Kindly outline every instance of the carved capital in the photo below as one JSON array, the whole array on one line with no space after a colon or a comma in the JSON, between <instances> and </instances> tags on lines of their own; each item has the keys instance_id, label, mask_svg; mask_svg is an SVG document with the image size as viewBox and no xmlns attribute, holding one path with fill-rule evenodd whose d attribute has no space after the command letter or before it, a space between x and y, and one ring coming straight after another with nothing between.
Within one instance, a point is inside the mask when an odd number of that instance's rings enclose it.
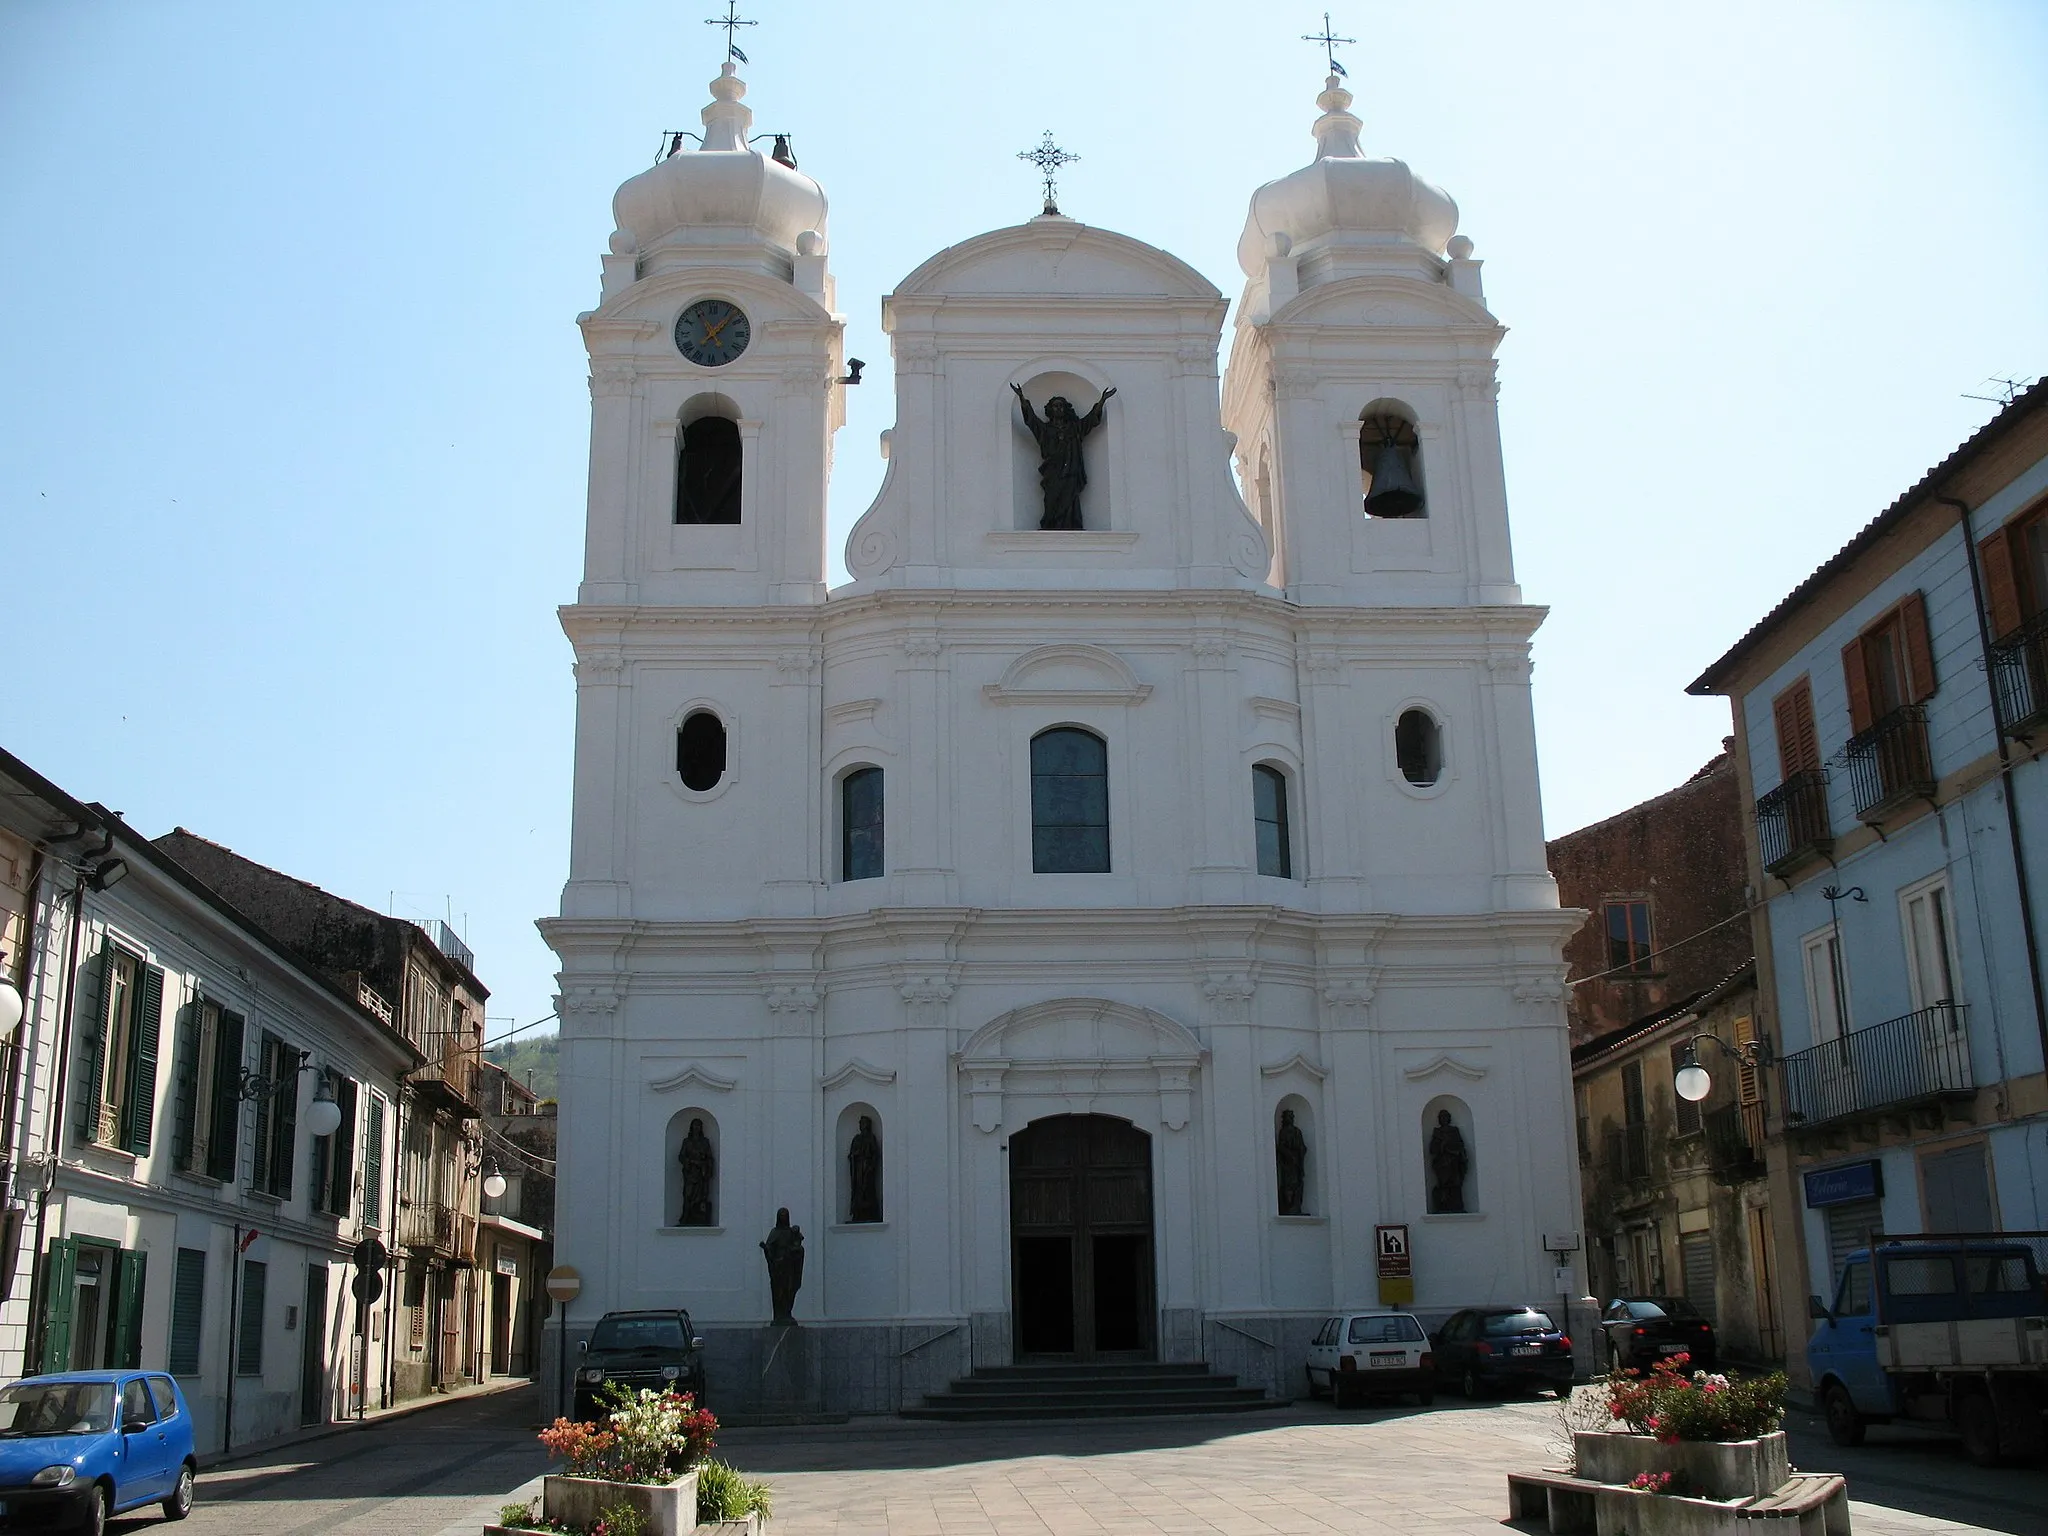
<instances>
[{"instance_id":1,"label":"carved capital","mask_svg":"<svg viewBox=\"0 0 2048 1536\"><path fill-rule=\"evenodd\" d=\"M1375 998L1376 988L1363 980L1349 980L1329 983L1323 989L1322 998L1325 1005L1337 1018L1351 1020L1359 1019Z\"/></svg>"},{"instance_id":2,"label":"carved capital","mask_svg":"<svg viewBox=\"0 0 2048 1536\"><path fill-rule=\"evenodd\" d=\"M1459 398L1463 400L1492 401L1498 399L1499 387L1494 368L1492 364L1469 364L1459 368L1456 378L1456 386Z\"/></svg>"},{"instance_id":3,"label":"carved capital","mask_svg":"<svg viewBox=\"0 0 2048 1536\"><path fill-rule=\"evenodd\" d=\"M616 685L622 678L626 668L626 663L622 653L608 651L585 654L573 666L573 673L579 683L594 685Z\"/></svg>"},{"instance_id":4,"label":"carved capital","mask_svg":"<svg viewBox=\"0 0 2048 1536\"><path fill-rule=\"evenodd\" d=\"M934 370L938 355L938 350L935 342L927 339L897 341L893 354L899 370L905 373L928 373Z\"/></svg>"},{"instance_id":5,"label":"carved capital","mask_svg":"<svg viewBox=\"0 0 2048 1536\"><path fill-rule=\"evenodd\" d=\"M1527 654L1497 654L1487 656L1486 666L1495 681L1508 684L1527 685L1532 681L1533 661Z\"/></svg>"},{"instance_id":6,"label":"carved capital","mask_svg":"<svg viewBox=\"0 0 2048 1536\"><path fill-rule=\"evenodd\" d=\"M634 365L622 362L602 362L594 365L590 377L590 387L593 397L622 396L631 393L639 374Z\"/></svg>"},{"instance_id":7,"label":"carved capital","mask_svg":"<svg viewBox=\"0 0 2048 1536\"><path fill-rule=\"evenodd\" d=\"M1202 991L1210 1021L1224 1024L1242 1024L1250 1021L1250 1005L1255 993L1255 983L1242 973L1225 973L1213 976L1204 981Z\"/></svg>"},{"instance_id":8,"label":"carved capital","mask_svg":"<svg viewBox=\"0 0 2048 1536\"><path fill-rule=\"evenodd\" d=\"M1310 650L1305 658L1305 664L1313 682L1325 684L1335 684L1342 680L1343 658L1340 652L1328 649Z\"/></svg>"},{"instance_id":9,"label":"carved capital","mask_svg":"<svg viewBox=\"0 0 2048 1536\"><path fill-rule=\"evenodd\" d=\"M1278 370L1275 374L1272 383L1274 394L1279 400L1298 400L1311 398L1317 394L1321 386L1321 376L1311 371L1291 368Z\"/></svg>"},{"instance_id":10,"label":"carved capital","mask_svg":"<svg viewBox=\"0 0 2048 1536\"><path fill-rule=\"evenodd\" d=\"M800 650L792 649L778 653L775 662L779 683L804 683L810 681L820 664L821 656L816 648Z\"/></svg>"},{"instance_id":11,"label":"carved capital","mask_svg":"<svg viewBox=\"0 0 2048 1536\"><path fill-rule=\"evenodd\" d=\"M786 367L778 378L778 392L784 395L800 395L821 393L830 381L831 375L827 368L813 363Z\"/></svg>"},{"instance_id":12,"label":"carved capital","mask_svg":"<svg viewBox=\"0 0 2048 1536\"><path fill-rule=\"evenodd\" d=\"M1514 1001L1518 1004L1539 1009L1551 1009L1564 1002L1566 991L1561 974L1547 972L1526 974L1513 985L1512 994Z\"/></svg>"},{"instance_id":13,"label":"carved capital","mask_svg":"<svg viewBox=\"0 0 2048 1536\"><path fill-rule=\"evenodd\" d=\"M928 664L936 661L942 651L942 643L938 636L930 634L912 634L905 638L902 645L905 656L914 662Z\"/></svg>"},{"instance_id":14,"label":"carved capital","mask_svg":"<svg viewBox=\"0 0 2048 1536\"><path fill-rule=\"evenodd\" d=\"M1216 372L1216 352L1214 346L1198 338L1186 338L1177 343L1175 353L1176 372L1181 375L1214 376Z\"/></svg>"},{"instance_id":15,"label":"carved capital","mask_svg":"<svg viewBox=\"0 0 2048 1536\"><path fill-rule=\"evenodd\" d=\"M1193 642L1192 648L1198 667L1214 667L1226 665L1230 659L1232 648L1229 639L1221 635L1198 635Z\"/></svg>"},{"instance_id":16,"label":"carved capital","mask_svg":"<svg viewBox=\"0 0 2048 1536\"><path fill-rule=\"evenodd\" d=\"M763 996L771 1015L815 1015L821 1005L822 995L813 985L776 985L764 989Z\"/></svg>"},{"instance_id":17,"label":"carved capital","mask_svg":"<svg viewBox=\"0 0 2048 1536\"><path fill-rule=\"evenodd\" d=\"M614 986L579 986L570 987L554 999L557 1016L566 1025L579 1029L601 1029L609 1026L622 1002L620 991Z\"/></svg>"},{"instance_id":18,"label":"carved capital","mask_svg":"<svg viewBox=\"0 0 2048 1536\"><path fill-rule=\"evenodd\" d=\"M952 983L939 976L930 974L907 978L898 984L897 991L904 1002L912 1004L944 1004L949 1001L955 990Z\"/></svg>"}]
</instances>

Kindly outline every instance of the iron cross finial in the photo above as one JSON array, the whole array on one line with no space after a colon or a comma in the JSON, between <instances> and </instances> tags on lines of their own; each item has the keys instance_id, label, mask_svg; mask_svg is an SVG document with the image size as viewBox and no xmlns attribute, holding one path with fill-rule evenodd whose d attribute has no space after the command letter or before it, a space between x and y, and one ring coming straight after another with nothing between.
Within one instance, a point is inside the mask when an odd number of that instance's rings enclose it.
<instances>
[{"instance_id":1,"label":"iron cross finial","mask_svg":"<svg viewBox=\"0 0 2048 1536\"><path fill-rule=\"evenodd\" d=\"M1017 158L1031 162L1038 167L1043 180L1044 212L1048 214L1059 214L1056 199L1056 174L1060 168L1081 158L1055 145L1051 131L1046 129L1041 143L1032 149L1018 153Z\"/></svg>"},{"instance_id":2,"label":"iron cross finial","mask_svg":"<svg viewBox=\"0 0 2048 1536\"><path fill-rule=\"evenodd\" d=\"M1344 77L1348 72L1334 58L1334 47L1339 44L1356 44L1356 39L1336 36L1332 30L1330 14L1326 11L1323 16L1324 28L1322 34L1304 34L1301 39L1325 47L1327 65L1329 73Z\"/></svg>"},{"instance_id":3,"label":"iron cross finial","mask_svg":"<svg viewBox=\"0 0 2048 1536\"><path fill-rule=\"evenodd\" d=\"M727 33L727 56L743 63L751 63L745 53L735 44L735 31L738 27L759 25L757 21L738 17L736 0L728 0L728 13L723 17L706 18L706 24L724 28Z\"/></svg>"}]
</instances>

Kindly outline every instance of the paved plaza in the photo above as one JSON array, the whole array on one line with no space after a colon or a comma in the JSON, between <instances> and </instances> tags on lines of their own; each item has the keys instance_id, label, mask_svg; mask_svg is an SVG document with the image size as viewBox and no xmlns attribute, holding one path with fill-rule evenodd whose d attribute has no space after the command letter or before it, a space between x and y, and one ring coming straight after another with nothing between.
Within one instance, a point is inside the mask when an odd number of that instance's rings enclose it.
<instances>
[{"instance_id":1,"label":"paved plaza","mask_svg":"<svg viewBox=\"0 0 2048 1536\"><path fill-rule=\"evenodd\" d=\"M1443 1397L1433 1409L1393 1408L1343 1412L1309 1404L1226 1417L977 1426L867 1419L830 1427L726 1430L719 1454L773 1484L777 1505L770 1536L1025 1536L1029 1533L1503 1533L1506 1470L1554 1464L1559 1451L1556 1409L1546 1399L1474 1404ZM546 1461L533 1436L537 1413L530 1389L465 1400L248 1458L205 1473L187 1536L476 1536L502 1503L537 1485ZM2048 1536L2048 1469L1977 1470L1966 1463L1953 1439L1877 1427L1867 1447L1845 1453L1829 1445L1814 1419L1800 1414L1791 1422L1795 1463L1849 1474L1857 1536L1976 1532ZM141 1519L116 1521L111 1529L137 1533L162 1527Z\"/></svg>"}]
</instances>

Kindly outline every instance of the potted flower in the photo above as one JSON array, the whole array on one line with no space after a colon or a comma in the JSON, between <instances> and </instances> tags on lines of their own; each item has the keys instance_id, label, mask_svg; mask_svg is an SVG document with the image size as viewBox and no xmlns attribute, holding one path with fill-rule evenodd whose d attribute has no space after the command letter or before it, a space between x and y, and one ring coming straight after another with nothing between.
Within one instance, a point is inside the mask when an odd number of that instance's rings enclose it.
<instances>
[{"instance_id":1,"label":"potted flower","mask_svg":"<svg viewBox=\"0 0 2048 1536\"><path fill-rule=\"evenodd\" d=\"M624 1532L637 1514L645 1536L683 1536L697 1526L697 1466L714 1444L716 1417L696 1405L690 1394L642 1389L636 1392L612 1385L603 1394L609 1409L601 1422L579 1422L560 1417L538 1436L552 1458L564 1462L564 1472L543 1479L543 1521L587 1532L603 1522Z\"/></svg>"},{"instance_id":2,"label":"potted flower","mask_svg":"<svg viewBox=\"0 0 2048 1536\"><path fill-rule=\"evenodd\" d=\"M1760 1498L1777 1490L1790 1477L1786 1438L1781 1428L1787 1384L1782 1372L1756 1378L1737 1378L1701 1371L1687 1373L1688 1356L1681 1354L1658 1363L1648 1375L1616 1369L1606 1383L1612 1430L1575 1432L1572 1440L1580 1478L1667 1494L1682 1488L1712 1499Z\"/></svg>"}]
</instances>

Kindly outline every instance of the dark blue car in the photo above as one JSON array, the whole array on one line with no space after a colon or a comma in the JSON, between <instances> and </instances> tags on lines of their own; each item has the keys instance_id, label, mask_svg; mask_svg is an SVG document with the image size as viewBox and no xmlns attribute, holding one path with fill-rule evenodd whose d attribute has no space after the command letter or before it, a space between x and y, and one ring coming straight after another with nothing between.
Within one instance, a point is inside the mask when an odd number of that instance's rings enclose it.
<instances>
[{"instance_id":1,"label":"dark blue car","mask_svg":"<svg viewBox=\"0 0 2048 1536\"><path fill-rule=\"evenodd\" d=\"M193 1506L196 1465L191 1414L175 1381L167 1374L130 1371L85 1371L31 1377L0 1388L0 1530L80 1530L99 1536L110 1517L157 1502L168 1520L184 1519Z\"/></svg>"}]
</instances>

